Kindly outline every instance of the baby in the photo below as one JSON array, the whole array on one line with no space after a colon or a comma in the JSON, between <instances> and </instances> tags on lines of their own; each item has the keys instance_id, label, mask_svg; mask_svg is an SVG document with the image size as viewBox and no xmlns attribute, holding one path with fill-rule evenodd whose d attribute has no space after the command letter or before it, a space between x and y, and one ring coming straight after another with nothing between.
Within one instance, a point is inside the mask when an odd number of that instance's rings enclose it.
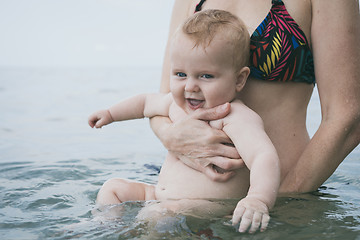
<instances>
[{"instance_id":1,"label":"baby","mask_svg":"<svg viewBox=\"0 0 360 240\"><path fill-rule=\"evenodd\" d=\"M159 93L138 95L114 105L107 110L101 110L89 116L89 126L99 128L113 122L146 117L150 118L156 116L169 116L172 122L177 122L188 114L201 108L211 108L223 104L230 104L232 110L225 118L209 122L210 126L224 131L231 140L247 167L236 171L234 176L226 182L216 182L211 180L202 173L191 168L186 165L169 152L161 169L157 186L120 179L112 179L106 182L99 191L97 199L99 204L114 204L132 200L207 199L241 199L234 208L232 220L234 226L239 223L239 232L255 232L259 227L262 231L266 229L269 221L269 209L275 204L280 178L280 169L278 155L271 141L265 132L262 120L256 113L242 103L236 96L243 88L250 71L247 65L249 57L249 34L243 22L229 12L218 10L205 10L197 13L190 17L177 31L173 37L170 54L171 68L170 93L166 94Z\"/></svg>"}]
</instances>

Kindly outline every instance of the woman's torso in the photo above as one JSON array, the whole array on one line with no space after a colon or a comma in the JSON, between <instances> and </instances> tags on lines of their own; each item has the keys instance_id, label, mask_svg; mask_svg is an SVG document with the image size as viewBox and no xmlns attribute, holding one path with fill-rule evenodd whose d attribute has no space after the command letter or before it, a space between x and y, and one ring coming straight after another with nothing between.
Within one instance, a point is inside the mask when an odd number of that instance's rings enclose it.
<instances>
[{"instance_id":1,"label":"woman's torso","mask_svg":"<svg viewBox=\"0 0 360 240\"><path fill-rule=\"evenodd\" d=\"M264 122L267 133L273 142L278 152L281 162L282 174L282 178L286 175L289 169L294 166L309 141L309 137L306 128L306 111L312 92L314 85L306 83L286 82L272 82L251 78L249 78L244 89L240 92L239 96L244 102L247 105L261 116ZM208 0L202 5L202 9L222 9L230 12L242 19L248 28L251 35L268 14L272 6L272 0ZM311 0L298 1L288 0L283 1L288 12L304 33L311 46ZM188 4L188 16L194 13L195 8L199 1L193 0L183 4Z\"/></svg>"}]
</instances>

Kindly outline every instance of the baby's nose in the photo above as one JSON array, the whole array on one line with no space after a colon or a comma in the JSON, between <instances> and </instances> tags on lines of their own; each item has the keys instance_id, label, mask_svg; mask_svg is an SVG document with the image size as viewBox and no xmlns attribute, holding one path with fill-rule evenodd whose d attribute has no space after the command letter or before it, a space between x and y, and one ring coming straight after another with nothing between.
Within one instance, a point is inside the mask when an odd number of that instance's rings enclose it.
<instances>
[{"instance_id":1,"label":"baby's nose","mask_svg":"<svg viewBox=\"0 0 360 240\"><path fill-rule=\"evenodd\" d=\"M192 78L189 78L186 80L185 91L190 92L197 92L199 91L199 87L197 83L197 81Z\"/></svg>"}]
</instances>

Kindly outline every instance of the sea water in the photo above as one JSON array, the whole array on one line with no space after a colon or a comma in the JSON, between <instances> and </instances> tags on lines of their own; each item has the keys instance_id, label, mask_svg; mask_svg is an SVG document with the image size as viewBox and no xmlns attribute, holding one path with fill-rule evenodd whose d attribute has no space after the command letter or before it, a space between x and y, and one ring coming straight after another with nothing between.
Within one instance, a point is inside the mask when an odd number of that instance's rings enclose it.
<instances>
[{"instance_id":1,"label":"sea water","mask_svg":"<svg viewBox=\"0 0 360 240\"><path fill-rule=\"evenodd\" d=\"M111 125L98 129L91 129L87 124L87 116L95 110L107 107L126 97L145 92L155 92L159 89L160 69L149 67L127 68L0 68L0 239L192 239L360 239L360 181L358 174L360 167L360 148L355 149L318 191L309 194L291 195L279 198L275 207L271 213L272 218L268 229L265 233L249 234L238 234L231 225L229 218L203 218L199 216L168 215L154 225L136 220L136 216L146 203L140 201L99 208L95 203L97 193L103 182L112 177L119 177L151 183L156 183L158 171L167 152L149 128L148 119L134 120ZM319 99L315 90L308 111L309 115L308 126L310 134L314 134L320 120Z\"/></svg>"}]
</instances>

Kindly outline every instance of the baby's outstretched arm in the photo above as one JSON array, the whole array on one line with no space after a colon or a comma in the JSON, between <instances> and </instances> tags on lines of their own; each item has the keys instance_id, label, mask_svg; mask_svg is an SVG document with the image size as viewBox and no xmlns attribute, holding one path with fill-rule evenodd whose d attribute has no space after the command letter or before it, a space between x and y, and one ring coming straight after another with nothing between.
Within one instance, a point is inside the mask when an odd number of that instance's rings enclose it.
<instances>
[{"instance_id":1,"label":"baby's outstretched arm","mask_svg":"<svg viewBox=\"0 0 360 240\"><path fill-rule=\"evenodd\" d=\"M114 105L108 109L98 111L90 115L88 119L88 122L91 127L101 128L103 126L111 123L115 121L121 121L141 118L148 117L148 118L156 116L168 116L170 104L172 103L172 98L171 94L155 93L157 94L143 94L135 96L120 102Z\"/></svg>"}]
</instances>

